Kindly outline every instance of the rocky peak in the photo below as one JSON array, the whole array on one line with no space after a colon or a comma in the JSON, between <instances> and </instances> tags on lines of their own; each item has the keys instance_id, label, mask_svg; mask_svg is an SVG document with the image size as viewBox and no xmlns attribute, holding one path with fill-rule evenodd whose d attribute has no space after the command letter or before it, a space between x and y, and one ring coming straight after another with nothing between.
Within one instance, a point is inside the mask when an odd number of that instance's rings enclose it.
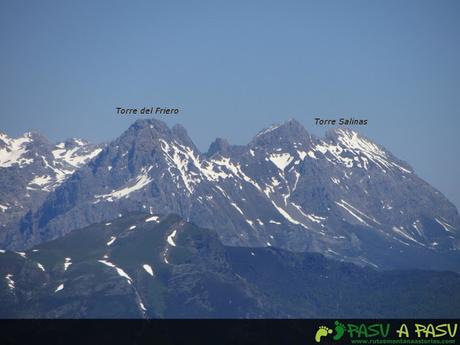
<instances>
[{"instance_id":1,"label":"rocky peak","mask_svg":"<svg viewBox=\"0 0 460 345\"><path fill-rule=\"evenodd\" d=\"M263 130L258 133L250 144L251 146L274 147L272 146L290 147L294 144L299 145L307 145L310 140L309 134L306 130L298 121L292 119L282 124L275 124Z\"/></svg>"},{"instance_id":2,"label":"rocky peak","mask_svg":"<svg viewBox=\"0 0 460 345\"><path fill-rule=\"evenodd\" d=\"M228 154L228 150L230 146L230 145L226 139L220 138L216 138L213 143L212 142L210 146L207 153L207 156L210 157L217 153L224 155Z\"/></svg>"}]
</instances>

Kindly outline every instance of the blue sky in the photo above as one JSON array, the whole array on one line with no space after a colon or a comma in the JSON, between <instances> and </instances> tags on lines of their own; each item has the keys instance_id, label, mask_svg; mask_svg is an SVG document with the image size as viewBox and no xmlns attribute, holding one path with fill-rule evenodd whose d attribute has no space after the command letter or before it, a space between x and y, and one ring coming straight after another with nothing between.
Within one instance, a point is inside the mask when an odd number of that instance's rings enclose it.
<instances>
[{"instance_id":1,"label":"blue sky","mask_svg":"<svg viewBox=\"0 0 460 345\"><path fill-rule=\"evenodd\" d=\"M116 106L168 106L181 108L180 114L166 122L183 124L200 149L205 150L215 137L223 137L236 144L247 143L256 132L272 123L284 121L292 117L300 121L310 132L321 135L326 128L314 126L314 117L353 117L368 118L369 126L356 128L411 164L419 174L460 206L459 118L460 100L460 2L456 1L237 1L42 1L38 2L4 1L0 2L0 129L14 136L30 129L39 130L55 141L70 137L83 137L95 142L108 141L120 134L135 119L116 116Z\"/></svg>"}]
</instances>

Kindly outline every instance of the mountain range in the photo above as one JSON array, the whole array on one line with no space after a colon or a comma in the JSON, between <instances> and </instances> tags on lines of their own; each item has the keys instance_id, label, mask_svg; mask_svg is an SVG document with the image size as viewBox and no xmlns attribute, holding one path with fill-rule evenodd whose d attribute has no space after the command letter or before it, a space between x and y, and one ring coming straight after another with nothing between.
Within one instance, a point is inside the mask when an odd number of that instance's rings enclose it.
<instances>
[{"instance_id":1,"label":"mountain range","mask_svg":"<svg viewBox=\"0 0 460 345\"><path fill-rule=\"evenodd\" d=\"M177 214L198 226L215 230L223 244L230 246L275 247L297 252L317 252L333 259L381 269L416 268L459 271L459 235L460 219L456 207L434 188L417 176L412 168L383 147L347 128L336 128L328 131L323 139L310 135L296 119L272 126L258 133L250 143L243 146L231 145L224 139L216 139L205 154L199 151L182 126L176 125L171 128L159 120L138 120L118 138L105 145L94 146L75 140L53 146L37 135L27 134L23 138L11 139L3 135L4 146L0 182L3 230L0 234L1 247L22 250L62 236L76 229L115 218L127 212L146 212L158 214Z\"/></svg>"},{"instance_id":2,"label":"mountain range","mask_svg":"<svg viewBox=\"0 0 460 345\"><path fill-rule=\"evenodd\" d=\"M211 318L404 317L457 317L460 304L459 216L456 207L434 188L417 176L413 168L380 145L350 129L340 127L329 130L323 139L310 134L295 119L261 130L248 145L230 145L225 139L217 138L206 152L200 152L180 124L170 128L159 120L138 120L112 142L96 145L77 138L54 144L38 133L27 133L16 139L0 133L0 278L0 318Z\"/></svg>"}]
</instances>

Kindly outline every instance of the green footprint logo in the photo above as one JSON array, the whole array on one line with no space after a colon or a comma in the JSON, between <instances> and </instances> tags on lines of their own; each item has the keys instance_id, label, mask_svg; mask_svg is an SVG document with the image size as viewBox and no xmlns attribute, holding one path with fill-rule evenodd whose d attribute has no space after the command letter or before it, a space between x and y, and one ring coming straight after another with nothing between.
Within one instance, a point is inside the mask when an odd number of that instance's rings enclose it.
<instances>
[{"instance_id":1,"label":"green footprint logo","mask_svg":"<svg viewBox=\"0 0 460 345\"><path fill-rule=\"evenodd\" d=\"M318 330L317 331L315 336L315 340L317 343L321 342L321 338L330 334L333 332L332 330L325 326L319 326Z\"/></svg>"},{"instance_id":2,"label":"green footprint logo","mask_svg":"<svg viewBox=\"0 0 460 345\"><path fill-rule=\"evenodd\" d=\"M335 330L336 334L334 335L333 340L336 341L340 340L343 336L345 332L345 325L339 322L340 321L335 321Z\"/></svg>"}]
</instances>

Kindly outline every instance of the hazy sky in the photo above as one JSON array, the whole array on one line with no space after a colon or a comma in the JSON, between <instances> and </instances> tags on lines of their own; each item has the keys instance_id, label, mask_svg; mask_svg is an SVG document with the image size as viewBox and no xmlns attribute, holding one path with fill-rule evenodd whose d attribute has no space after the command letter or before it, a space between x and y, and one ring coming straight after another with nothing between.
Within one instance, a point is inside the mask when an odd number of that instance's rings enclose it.
<instances>
[{"instance_id":1,"label":"hazy sky","mask_svg":"<svg viewBox=\"0 0 460 345\"><path fill-rule=\"evenodd\" d=\"M409 162L423 178L439 189L459 206L460 202L460 161L459 157L460 101L460 1L246 1L110 1L0 1L0 129L13 136L35 128L55 141L70 137L82 137L94 142L108 141L119 135L135 119L116 116L116 106L168 106L181 108L180 114L167 122L182 123L201 150L205 150L216 136L224 137L237 144L247 143L257 131L275 122L282 122L292 117L298 119L309 131L321 135L325 128L314 126L314 117L357 117L370 119L368 126L355 128L389 149L397 156Z\"/></svg>"}]
</instances>

